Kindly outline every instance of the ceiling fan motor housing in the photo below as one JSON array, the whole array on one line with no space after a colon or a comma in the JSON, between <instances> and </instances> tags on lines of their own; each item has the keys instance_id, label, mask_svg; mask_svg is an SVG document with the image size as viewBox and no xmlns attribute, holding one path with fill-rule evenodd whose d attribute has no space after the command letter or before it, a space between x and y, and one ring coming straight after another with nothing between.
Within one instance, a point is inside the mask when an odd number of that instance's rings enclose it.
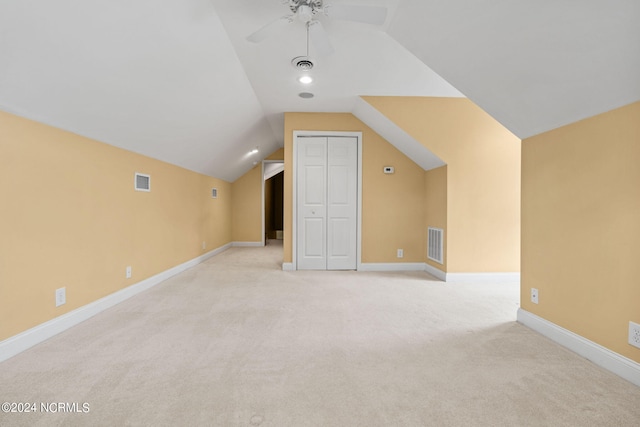
<instances>
[{"instance_id":1,"label":"ceiling fan motor housing","mask_svg":"<svg viewBox=\"0 0 640 427\"><path fill-rule=\"evenodd\" d=\"M323 4L323 0L289 0L289 6L292 12L303 22L309 22L313 17L317 13L322 11Z\"/></svg>"}]
</instances>

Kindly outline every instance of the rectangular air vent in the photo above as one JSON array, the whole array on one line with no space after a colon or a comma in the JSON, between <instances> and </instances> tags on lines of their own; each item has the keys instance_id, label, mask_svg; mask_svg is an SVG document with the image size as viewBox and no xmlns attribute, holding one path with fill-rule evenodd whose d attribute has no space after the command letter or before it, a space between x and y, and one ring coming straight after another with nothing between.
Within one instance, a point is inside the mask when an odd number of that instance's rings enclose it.
<instances>
[{"instance_id":1,"label":"rectangular air vent","mask_svg":"<svg viewBox=\"0 0 640 427\"><path fill-rule=\"evenodd\" d=\"M143 174L135 172L135 177L135 183L134 181L136 191L144 191L149 192L150 190L150 175Z\"/></svg>"},{"instance_id":2,"label":"rectangular air vent","mask_svg":"<svg viewBox=\"0 0 640 427\"><path fill-rule=\"evenodd\" d=\"M436 228L432 227L428 227L428 258L443 265L443 229Z\"/></svg>"},{"instance_id":3,"label":"rectangular air vent","mask_svg":"<svg viewBox=\"0 0 640 427\"><path fill-rule=\"evenodd\" d=\"M216 188L212 188L211 194L214 199L218 197L218 189Z\"/></svg>"}]
</instances>

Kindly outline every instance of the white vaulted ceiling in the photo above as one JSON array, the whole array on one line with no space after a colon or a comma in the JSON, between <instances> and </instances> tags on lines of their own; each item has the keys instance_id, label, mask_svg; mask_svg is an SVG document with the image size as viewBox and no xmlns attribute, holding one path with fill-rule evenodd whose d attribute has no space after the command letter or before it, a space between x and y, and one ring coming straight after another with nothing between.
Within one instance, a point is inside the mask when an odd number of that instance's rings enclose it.
<instances>
[{"instance_id":1,"label":"white vaulted ceiling","mask_svg":"<svg viewBox=\"0 0 640 427\"><path fill-rule=\"evenodd\" d=\"M388 33L516 135L524 138L640 100L640 0L471 0L402 0L399 5Z\"/></svg>"},{"instance_id":2,"label":"white vaulted ceiling","mask_svg":"<svg viewBox=\"0 0 640 427\"><path fill-rule=\"evenodd\" d=\"M293 111L314 112L352 112L359 95L464 96L393 39L384 31L393 14L388 15L386 24L380 27L367 24L334 20L327 17L320 18L329 35L335 52L331 55L319 55L311 42L309 52L316 65L310 73L315 80L310 86L303 86L296 79L302 74L290 64L294 57L306 55L306 28L302 22L296 21L282 28L270 37L258 44L247 42L246 37L266 24L288 13L290 8L277 0L252 0L239 2L235 0L212 0L235 48L239 58L277 138L283 140L283 112ZM392 13L398 0L326 0L325 3L365 4L370 5L387 6ZM302 99L298 95L302 91L314 93L314 99Z\"/></svg>"},{"instance_id":3,"label":"white vaulted ceiling","mask_svg":"<svg viewBox=\"0 0 640 427\"><path fill-rule=\"evenodd\" d=\"M2 62L0 73L0 108L86 136L200 172L232 180L243 174L242 156L248 148L260 145L267 150L276 148L277 144L257 98L223 26L208 0L95 0L91 1L73 0L3 0L0 4L0 55Z\"/></svg>"},{"instance_id":4,"label":"white vaulted ceiling","mask_svg":"<svg viewBox=\"0 0 640 427\"><path fill-rule=\"evenodd\" d=\"M279 0L56 0L1 0L0 5L0 109L232 182L253 166L254 158L248 159L245 153L259 145L262 157L283 145L283 113L287 111L354 112L363 108L357 97L366 95L439 96L467 96L521 138L542 132L640 99L640 26L634 24L640 16L639 0L528 1L522 0L332 0L336 3L388 6L389 14L382 27L321 18L336 52L326 57L309 49L317 65L312 72L315 82L304 88L296 79L301 73L289 64L293 57L306 54L306 32L302 22L292 23L259 44L249 43L245 37L265 24L288 13L288 7ZM297 94L304 91L315 93L313 99L302 99Z\"/></svg>"}]
</instances>

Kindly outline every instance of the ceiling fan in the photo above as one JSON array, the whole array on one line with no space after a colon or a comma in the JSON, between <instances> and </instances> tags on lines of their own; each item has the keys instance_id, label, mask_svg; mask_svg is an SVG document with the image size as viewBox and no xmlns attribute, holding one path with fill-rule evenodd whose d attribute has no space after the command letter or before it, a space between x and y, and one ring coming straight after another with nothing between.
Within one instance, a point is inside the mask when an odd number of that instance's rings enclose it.
<instances>
[{"instance_id":1,"label":"ceiling fan","mask_svg":"<svg viewBox=\"0 0 640 427\"><path fill-rule=\"evenodd\" d=\"M288 4L291 13L275 20L265 25L247 37L248 42L258 43L276 33L283 27L292 23L297 20L305 23L309 38L318 52L323 55L329 55L334 51L324 27L317 17L323 15L332 19L345 20L378 25L382 25L385 21L387 13L387 8L378 6L341 4L324 4L324 0L282 0L282 4Z\"/></svg>"}]
</instances>

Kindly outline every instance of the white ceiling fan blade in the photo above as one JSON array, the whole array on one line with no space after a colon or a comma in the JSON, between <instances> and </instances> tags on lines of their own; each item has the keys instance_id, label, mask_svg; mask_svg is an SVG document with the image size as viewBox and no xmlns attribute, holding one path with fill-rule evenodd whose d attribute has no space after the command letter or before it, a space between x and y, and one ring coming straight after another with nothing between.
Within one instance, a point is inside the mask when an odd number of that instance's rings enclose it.
<instances>
[{"instance_id":1,"label":"white ceiling fan blade","mask_svg":"<svg viewBox=\"0 0 640 427\"><path fill-rule=\"evenodd\" d=\"M330 41L328 35L323 26L321 22L315 20L311 20L308 24L309 33L311 41L317 51L320 55L327 56L332 54L334 50Z\"/></svg>"},{"instance_id":2,"label":"white ceiling fan blade","mask_svg":"<svg viewBox=\"0 0 640 427\"><path fill-rule=\"evenodd\" d=\"M273 21L267 24L247 37L247 40L254 43L258 43L271 36L278 32L281 28L287 25L292 22L291 16L284 16Z\"/></svg>"},{"instance_id":3,"label":"white ceiling fan blade","mask_svg":"<svg viewBox=\"0 0 640 427\"><path fill-rule=\"evenodd\" d=\"M324 14L332 19L353 21L377 25L381 25L385 22L387 14L387 8L379 6L359 5L338 4L326 5L324 9Z\"/></svg>"}]
</instances>

